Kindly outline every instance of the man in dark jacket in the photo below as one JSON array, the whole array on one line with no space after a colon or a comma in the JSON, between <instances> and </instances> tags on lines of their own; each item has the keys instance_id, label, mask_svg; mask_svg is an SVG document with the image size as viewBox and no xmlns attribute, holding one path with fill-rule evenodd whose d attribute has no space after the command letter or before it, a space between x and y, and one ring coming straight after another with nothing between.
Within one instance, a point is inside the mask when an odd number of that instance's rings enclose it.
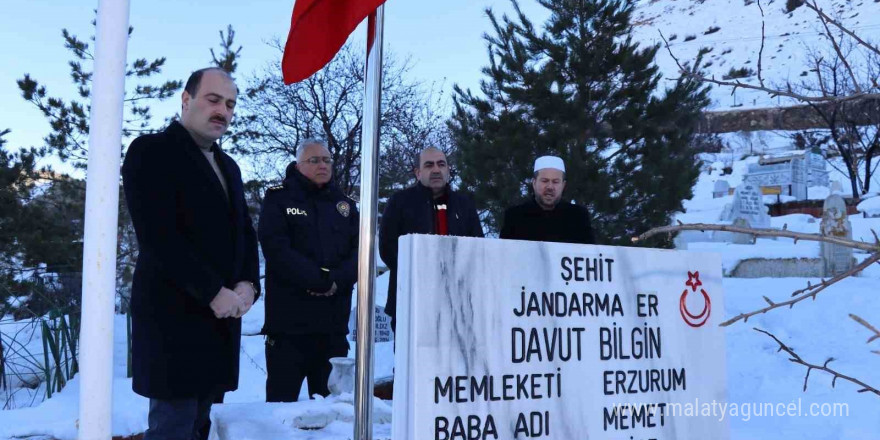
<instances>
[{"instance_id":1,"label":"man in dark jacket","mask_svg":"<svg viewBox=\"0 0 880 440\"><path fill-rule=\"evenodd\" d=\"M533 185L534 196L523 204L509 208L505 213L500 238L535 241L595 244L588 208L579 205L561 202L565 184L565 167L561 158L553 156L542 156L535 161Z\"/></svg>"},{"instance_id":2,"label":"man in dark jacket","mask_svg":"<svg viewBox=\"0 0 880 440\"><path fill-rule=\"evenodd\" d=\"M139 254L134 274L131 299L133 390L150 399L149 426L144 440L200 438L198 432L208 423L211 405L224 392L236 389L238 384L241 318L249 309L258 295L259 269L256 237L245 201L240 170L236 164L215 142L225 131L233 115L237 90L230 76L219 69L204 69L191 74L183 92L181 122L172 122L165 131L139 137L132 142L126 155L122 170L126 201L138 239Z\"/></svg>"},{"instance_id":3,"label":"man in dark jacket","mask_svg":"<svg viewBox=\"0 0 880 440\"><path fill-rule=\"evenodd\" d=\"M309 394L329 395L327 383L331 369L330 358L347 356L349 345L346 339L353 287L356 282L359 218L355 203L344 195L332 181L332 161L329 151L321 141L307 140L298 149L297 161L289 166L284 184L269 189L264 199L258 232L266 262L266 317L263 332L266 336L266 358L267 372L266 393L268 402L290 402L298 400L303 379L307 377Z\"/></svg>"},{"instance_id":4,"label":"man in dark jacket","mask_svg":"<svg viewBox=\"0 0 880 440\"><path fill-rule=\"evenodd\" d=\"M385 311L391 318L392 329L396 331L396 300L398 245L398 237L409 234L427 234L476 237L483 237L484 235L474 203L470 197L452 190L449 185L449 170L446 155L440 150L430 146L420 153L418 167L414 170L418 181L415 186L398 192L391 196L386 206L380 224L379 253L391 272Z\"/></svg>"}]
</instances>

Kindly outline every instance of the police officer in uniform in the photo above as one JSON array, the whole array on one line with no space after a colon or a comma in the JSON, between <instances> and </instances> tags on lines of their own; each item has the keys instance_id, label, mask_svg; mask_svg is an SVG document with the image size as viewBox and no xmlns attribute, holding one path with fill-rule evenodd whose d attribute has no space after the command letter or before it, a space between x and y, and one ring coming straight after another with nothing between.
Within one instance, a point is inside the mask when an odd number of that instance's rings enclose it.
<instances>
[{"instance_id":1,"label":"police officer in uniform","mask_svg":"<svg viewBox=\"0 0 880 440\"><path fill-rule=\"evenodd\" d=\"M347 355L349 348L347 338L352 290L357 278L358 214L354 202L345 196L332 181L332 157L323 141L310 139L303 142L298 149L297 161L289 166L283 184L269 189L265 196L259 223L258 234L266 262L266 314L263 332L266 336L266 359L267 371L266 394L268 402L291 402L297 400L304 377L308 382L309 394L329 395L327 382L331 369L330 358Z\"/></svg>"},{"instance_id":2,"label":"police officer in uniform","mask_svg":"<svg viewBox=\"0 0 880 440\"><path fill-rule=\"evenodd\" d=\"M534 166L533 187L534 193L532 198L520 205L509 208L505 213L500 238L526 240L532 241L595 244L589 213L586 207L561 201L566 182L565 165L561 158L554 156L542 156L537 159Z\"/></svg>"}]
</instances>

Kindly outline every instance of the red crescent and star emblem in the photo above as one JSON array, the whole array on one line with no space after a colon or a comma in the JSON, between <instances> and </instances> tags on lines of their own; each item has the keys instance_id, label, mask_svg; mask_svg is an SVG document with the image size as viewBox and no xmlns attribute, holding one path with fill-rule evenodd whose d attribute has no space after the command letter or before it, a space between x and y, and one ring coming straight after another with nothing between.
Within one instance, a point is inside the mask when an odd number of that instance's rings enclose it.
<instances>
[{"instance_id":1,"label":"red crescent and star emblem","mask_svg":"<svg viewBox=\"0 0 880 440\"><path fill-rule=\"evenodd\" d=\"M711 314L711 300L707 292L699 286L703 284L699 279L699 271L695 272L688 272L688 279L686 283L686 287L683 292L680 298L680 312L683 319L689 326L696 328L703 326L707 321ZM697 314L693 314L687 307L686 300L688 293L695 292L699 289L704 299L704 306L701 312Z\"/></svg>"}]
</instances>

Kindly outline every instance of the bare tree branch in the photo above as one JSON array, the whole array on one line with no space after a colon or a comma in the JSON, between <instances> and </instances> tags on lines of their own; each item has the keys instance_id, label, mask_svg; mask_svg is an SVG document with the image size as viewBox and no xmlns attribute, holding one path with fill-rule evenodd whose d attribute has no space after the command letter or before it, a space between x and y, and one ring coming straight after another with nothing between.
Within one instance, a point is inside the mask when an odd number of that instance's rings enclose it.
<instances>
[{"instance_id":1,"label":"bare tree branch","mask_svg":"<svg viewBox=\"0 0 880 440\"><path fill-rule=\"evenodd\" d=\"M838 22L827 15L815 5L805 1L806 6L814 11L824 20L829 23L830 23L855 40L864 47L878 55L880 55L880 48L877 47L865 41L853 32Z\"/></svg>"},{"instance_id":2,"label":"bare tree branch","mask_svg":"<svg viewBox=\"0 0 880 440\"><path fill-rule=\"evenodd\" d=\"M668 41L661 31L658 31L661 37L668 52L678 67L680 72L684 72L689 71L681 63L677 57L674 54L671 49Z\"/></svg>"},{"instance_id":3,"label":"bare tree branch","mask_svg":"<svg viewBox=\"0 0 880 440\"><path fill-rule=\"evenodd\" d=\"M764 330L753 328L756 331L764 334L772 338L779 346L778 351L784 351L790 356L789 361L807 367L807 371L804 380L803 390L806 391L810 373L813 369L825 372L833 376L832 385L832 389L835 385L838 378L852 383L861 387L858 391L859 393L870 392L880 397L880 390L867 384L860 380L841 373L828 367L829 363L835 360L834 358L829 358L821 365L810 363L804 360L791 348L782 342L774 335Z\"/></svg>"},{"instance_id":4,"label":"bare tree branch","mask_svg":"<svg viewBox=\"0 0 880 440\"><path fill-rule=\"evenodd\" d=\"M856 93L861 93L863 92L850 65L847 61L837 41L831 31L825 18L825 14L818 13L819 18L825 29L826 35L830 41L840 61L841 61L853 82L853 86ZM814 10L818 12L820 11L814 1Z\"/></svg>"},{"instance_id":5,"label":"bare tree branch","mask_svg":"<svg viewBox=\"0 0 880 440\"><path fill-rule=\"evenodd\" d=\"M775 89L759 85L755 85L739 81L718 80L713 77L708 77L699 73L696 69L688 69L682 65L680 61L674 54L667 39L661 33L661 37L665 44L666 49L677 65L681 75L699 81L732 88L731 94L738 88L761 91L769 94L771 98L782 96L808 103L839 102L845 102L866 99L880 99L880 93L875 93L859 92L842 96L809 96L795 92L790 89L786 90ZM670 80L678 80L678 78Z\"/></svg>"},{"instance_id":6,"label":"bare tree branch","mask_svg":"<svg viewBox=\"0 0 880 440\"><path fill-rule=\"evenodd\" d=\"M760 0L757 0L757 4L759 9L761 13L762 20L761 37L761 45L760 47L757 65L757 75L761 88L765 86L763 79L762 72L762 61L763 53L765 42L765 17L762 5Z\"/></svg>"},{"instance_id":7,"label":"bare tree branch","mask_svg":"<svg viewBox=\"0 0 880 440\"><path fill-rule=\"evenodd\" d=\"M799 240L825 242L840 245L873 253L880 253L880 244L873 244L836 237L817 234L812 234L789 231L785 229L764 229L712 224L696 223L698 224L683 224L661 227L652 229L636 237L632 238L633 243L645 240L655 235L666 233L671 233L688 230L707 231L705 230L731 232L747 234L764 237L775 237L792 238L796 242Z\"/></svg>"},{"instance_id":8,"label":"bare tree branch","mask_svg":"<svg viewBox=\"0 0 880 440\"><path fill-rule=\"evenodd\" d=\"M814 285L808 282L807 287L791 294L794 298L787 301L776 303L770 300L766 297L763 298L768 304L768 306L754 311L740 314L720 324L720 326L725 327L741 320L745 323L751 317L757 315L766 313L771 310L783 307L787 307L791 308L797 303L810 298L814 300L819 293L834 284L863 270L867 267L876 262L880 261L880 253L876 253L848 271L840 274L826 281L824 279L818 284Z\"/></svg>"},{"instance_id":9,"label":"bare tree branch","mask_svg":"<svg viewBox=\"0 0 880 440\"><path fill-rule=\"evenodd\" d=\"M865 327L869 330L874 333L867 341L866 343L870 343L875 340L880 339L880 330L874 327L862 318L858 316L853 314L849 314L850 317L857 322Z\"/></svg>"},{"instance_id":10,"label":"bare tree branch","mask_svg":"<svg viewBox=\"0 0 880 440\"><path fill-rule=\"evenodd\" d=\"M634 243L645 240L657 234L678 232L688 230L695 230L704 231L708 230L741 233L756 236L792 238L796 242L800 240L824 242L867 251L873 253L861 263L848 271L815 285L808 283L806 288L796 291L790 296L794 297L787 301L777 303L764 296L768 306L754 311L740 314L720 324L722 326L728 326L740 320L746 322L750 317L783 307L792 307L797 303L809 298L815 299L816 295L839 281L860 272L875 262L880 262L880 240L873 244L836 237L817 234L809 234L789 231L785 229L763 229L711 224L680 224L671 226L661 227L652 229L632 239Z\"/></svg>"}]
</instances>

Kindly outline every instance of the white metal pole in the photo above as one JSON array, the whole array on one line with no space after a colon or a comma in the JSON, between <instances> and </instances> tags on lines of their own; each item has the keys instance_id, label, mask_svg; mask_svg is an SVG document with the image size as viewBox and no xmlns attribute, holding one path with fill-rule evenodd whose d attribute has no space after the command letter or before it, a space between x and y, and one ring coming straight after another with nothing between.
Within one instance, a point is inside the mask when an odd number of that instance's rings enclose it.
<instances>
[{"instance_id":1,"label":"white metal pole","mask_svg":"<svg viewBox=\"0 0 880 440\"><path fill-rule=\"evenodd\" d=\"M377 222L379 132L382 73L382 53L384 10L384 4L376 10L375 27L372 41L368 42L368 50L365 71L365 86L364 119L362 137L360 216L357 319L355 411L354 436L355 440L372 440L372 404L374 384L373 379L374 362L372 353L375 303L374 287L376 274L375 241Z\"/></svg>"},{"instance_id":2,"label":"white metal pole","mask_svg":"<svg viewBox=\"0 0 880 440\"><path fill-rule=\"evenodd\" d=\"M90 115L90 127L85 214L82 297L81 341L79 355L80 375L79 440L110 440L111 434L113 368L113 341L115 302L116 257L121 143L130 0L99 0L97 15L94 74Z\"/></svg>"}]
</instances>

